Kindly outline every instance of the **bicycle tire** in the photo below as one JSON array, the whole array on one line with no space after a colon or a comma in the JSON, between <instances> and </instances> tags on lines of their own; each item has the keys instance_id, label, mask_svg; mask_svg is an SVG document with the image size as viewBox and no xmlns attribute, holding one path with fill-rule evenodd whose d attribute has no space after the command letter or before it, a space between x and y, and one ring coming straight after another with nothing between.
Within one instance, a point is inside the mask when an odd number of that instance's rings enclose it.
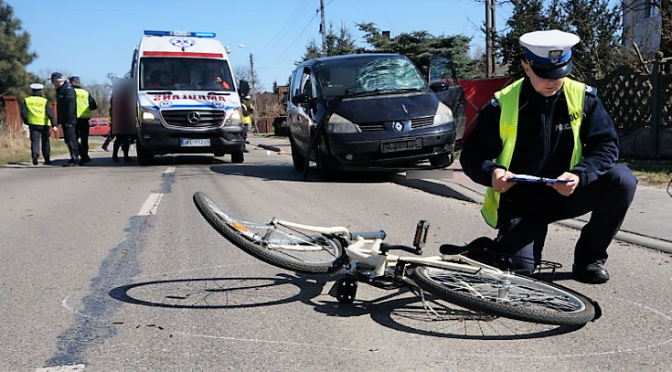
<instances>
[{"instance_id":1,"label":"bicycle tire","mask_svg":"<svg viewBox=\"0 0 672 372\"><path fill-rule=\"evenodd\" d=\"M480 271L473 274L449 269L417 265L411 275L419 287L447 301L471 310L518 320L536 323L555 325L584 325L596 318L596 311L592 301L580 294L563 286L508 272L498 273ZM510 285L507 291L502 284L506 280Z\"/></svg>"},{"instance_id":2,"label":"bicycle tire","mask_svg":"<svg viewBox=\"0 0 672 372\"><path fill-rule=\"evenodd\" d=\"M308 235L295 229L290 229L268 223L256 223L234 219L227 214L210 198L200 190L193 195L193 199L199 211L212 227L233 244L247 253L271 265L296 272L316 274L328 273L334 270L333 265L334 261L340 259L344 252L339 242L335 239L330 239L321 234Z\"/></svg>"}]
</instances>

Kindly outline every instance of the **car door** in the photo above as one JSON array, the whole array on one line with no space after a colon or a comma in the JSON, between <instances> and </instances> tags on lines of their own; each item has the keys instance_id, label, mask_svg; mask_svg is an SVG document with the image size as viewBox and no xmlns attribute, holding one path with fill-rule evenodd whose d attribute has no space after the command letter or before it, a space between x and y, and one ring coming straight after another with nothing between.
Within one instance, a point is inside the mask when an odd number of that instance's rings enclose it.
<instances>
[{"instance_id":1,"label":"car door","mask_svg":"<svg viewBox=\"0 0 672 372\"><path fill-rule=\"evenodd\" d=\"M459 82L455 66L450 55L447 54L431 55L430 62L428 83L439 100L451 109L454 117L456 128L456 139L461 140L465 131L466 119L466 109L465 105L466 101L464 91ZM440 89L434 89L440 86Z\"/></svg>"},{"instance_id":2,"label":"car door","mask_svg":"<svg viewBox=\"0 0 672 372\"><path fill-rule=\"evenodd\" d=\"M314 80L310 67L304 67L296 71L292 79L291 96L288 102L288 123L291 135L296 145L304 155L309 147L311 132L311 128L316 125L314 118L314 101L316 94L316 90L313 82ZM290 99L303 94L309 102L301 103L295 103Z\"/></svg>"}]
</instances>

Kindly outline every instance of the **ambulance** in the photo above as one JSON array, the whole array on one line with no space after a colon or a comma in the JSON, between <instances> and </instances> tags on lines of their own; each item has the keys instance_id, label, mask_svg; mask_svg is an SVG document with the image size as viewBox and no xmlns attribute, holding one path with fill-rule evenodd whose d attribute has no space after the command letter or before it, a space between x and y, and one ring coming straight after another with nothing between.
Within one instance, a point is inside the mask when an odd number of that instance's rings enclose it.
<instances>
[{"instance_id":1,"label":"ambulance","mask_svg":"<svg viewBox=\"0 0 672 372\"><path fill-rule=\"evenodd\" d=\"M175 31L145 31L140 43L134 50L130 74L137 100L137 138L136 149L139 163L143 165L152 164L155 155L194 153L211 153L218 158L230 154L232 163L243 163L246 130L243 124L239 93L228 58L228 50L216 39L214 33Z\"/></svg>"}]
</instances>

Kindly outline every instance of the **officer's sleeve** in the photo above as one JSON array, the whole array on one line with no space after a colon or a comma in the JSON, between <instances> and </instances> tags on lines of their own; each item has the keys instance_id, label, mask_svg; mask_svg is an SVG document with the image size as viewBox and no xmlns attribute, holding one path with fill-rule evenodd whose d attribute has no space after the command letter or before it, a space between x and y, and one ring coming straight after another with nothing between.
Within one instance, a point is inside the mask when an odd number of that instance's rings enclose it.
<instances>
[{"instance_id":1,"label":"officer's sleeve","mask_svg":"<svg viewBox=\"0 0 672 372\"><path fill-rule=\"evenodd\" d=\"M27 112L27 108L25 102L24 100L24 102L20 102L20 112L22 120L23 123L27 124L28 122Z\"/></svg>"},{"instance_id":2,"label":"officer's sleeve","mask_svg":"<svg viewBox=\"0 0 672 372\"><path fill-rule=\"evenodd\" d=\"M498 156L502 149L502 144L499 132L499 122L501 110L495 98L480 111L478 119L472 131L469 133L464 141L462 150L460 154L460 163L466 175L470 177L473 181L485 186L492 186L492 173L495 168L505 168L492 160Z\"/></svg>"},{"instance_id":3,"label":"officer's sleeve","mask_svg":"<svg viewBox=\"0 0 672 372\"><path fill-rule=\"evenodd\" d=\"M89 99L89 104L90 110L94 110L97 109L97 104L95 100L90 93L88 97Z\"/></svg>"},{"instance_id":4,"label":"officer's sleeve","mask_svg":"<svg viewBox=\"0 0 672 372\"><path fill-rule=\"evenodd\" d=\"M68 103L68 108L66 116L66 124L75 125L77 122L77 104L75 90L71 87L65 91L65 97Z\"/></svg>"},{"instance_id":5,"label":"officer's sleeve","mask_svg":"<svg viewBox=\"0 0 672 372\"><path fill-rule=\"evenodd\" d=\"M56 126L56 120L53 114L53 112L51 108L51 106L48 101L46 104L46 114L50 122L52 127L55 126Z\"/></svg>"},{"instance_id":6,"label":"officer's sleeve","mask_svg":"<svg viewBox=\"0 0 672 372\"><path fill-rule=\"evenodd\" d=\"M618 159L619 154L618 145L618 138L613 121L605 109L598 97L587 93L584 108L584 116L581 127L580 136L583 147L582 152L582 160L572 169L572 173L577 174L580 178L580 182L579 187L584 186L595 180L609 169L614 166Z\"/></svg>"}]
</instances>

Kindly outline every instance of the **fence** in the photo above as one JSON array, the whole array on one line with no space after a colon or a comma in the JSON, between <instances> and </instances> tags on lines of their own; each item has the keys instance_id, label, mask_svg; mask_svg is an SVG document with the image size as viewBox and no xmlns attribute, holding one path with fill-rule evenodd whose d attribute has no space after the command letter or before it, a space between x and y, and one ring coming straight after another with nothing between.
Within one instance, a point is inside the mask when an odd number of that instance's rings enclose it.
<instances>
[{"instance_id":1,"label":"fence","mask_svg":"<svg viewBox=\"0 0 672 372\"><path fill-rule=\"evenodd\" d=\"M672 158L672 74L664 72L666 64L672 64L672 57L655 61L651 74L644 74L636 72L628 67L623 67L616 70L602 79L596 80L588 79L588 83L598 89L598 95L612 118L619 134L621 156L626 157L655 159Z\"/></svg>"}]
</instances>

